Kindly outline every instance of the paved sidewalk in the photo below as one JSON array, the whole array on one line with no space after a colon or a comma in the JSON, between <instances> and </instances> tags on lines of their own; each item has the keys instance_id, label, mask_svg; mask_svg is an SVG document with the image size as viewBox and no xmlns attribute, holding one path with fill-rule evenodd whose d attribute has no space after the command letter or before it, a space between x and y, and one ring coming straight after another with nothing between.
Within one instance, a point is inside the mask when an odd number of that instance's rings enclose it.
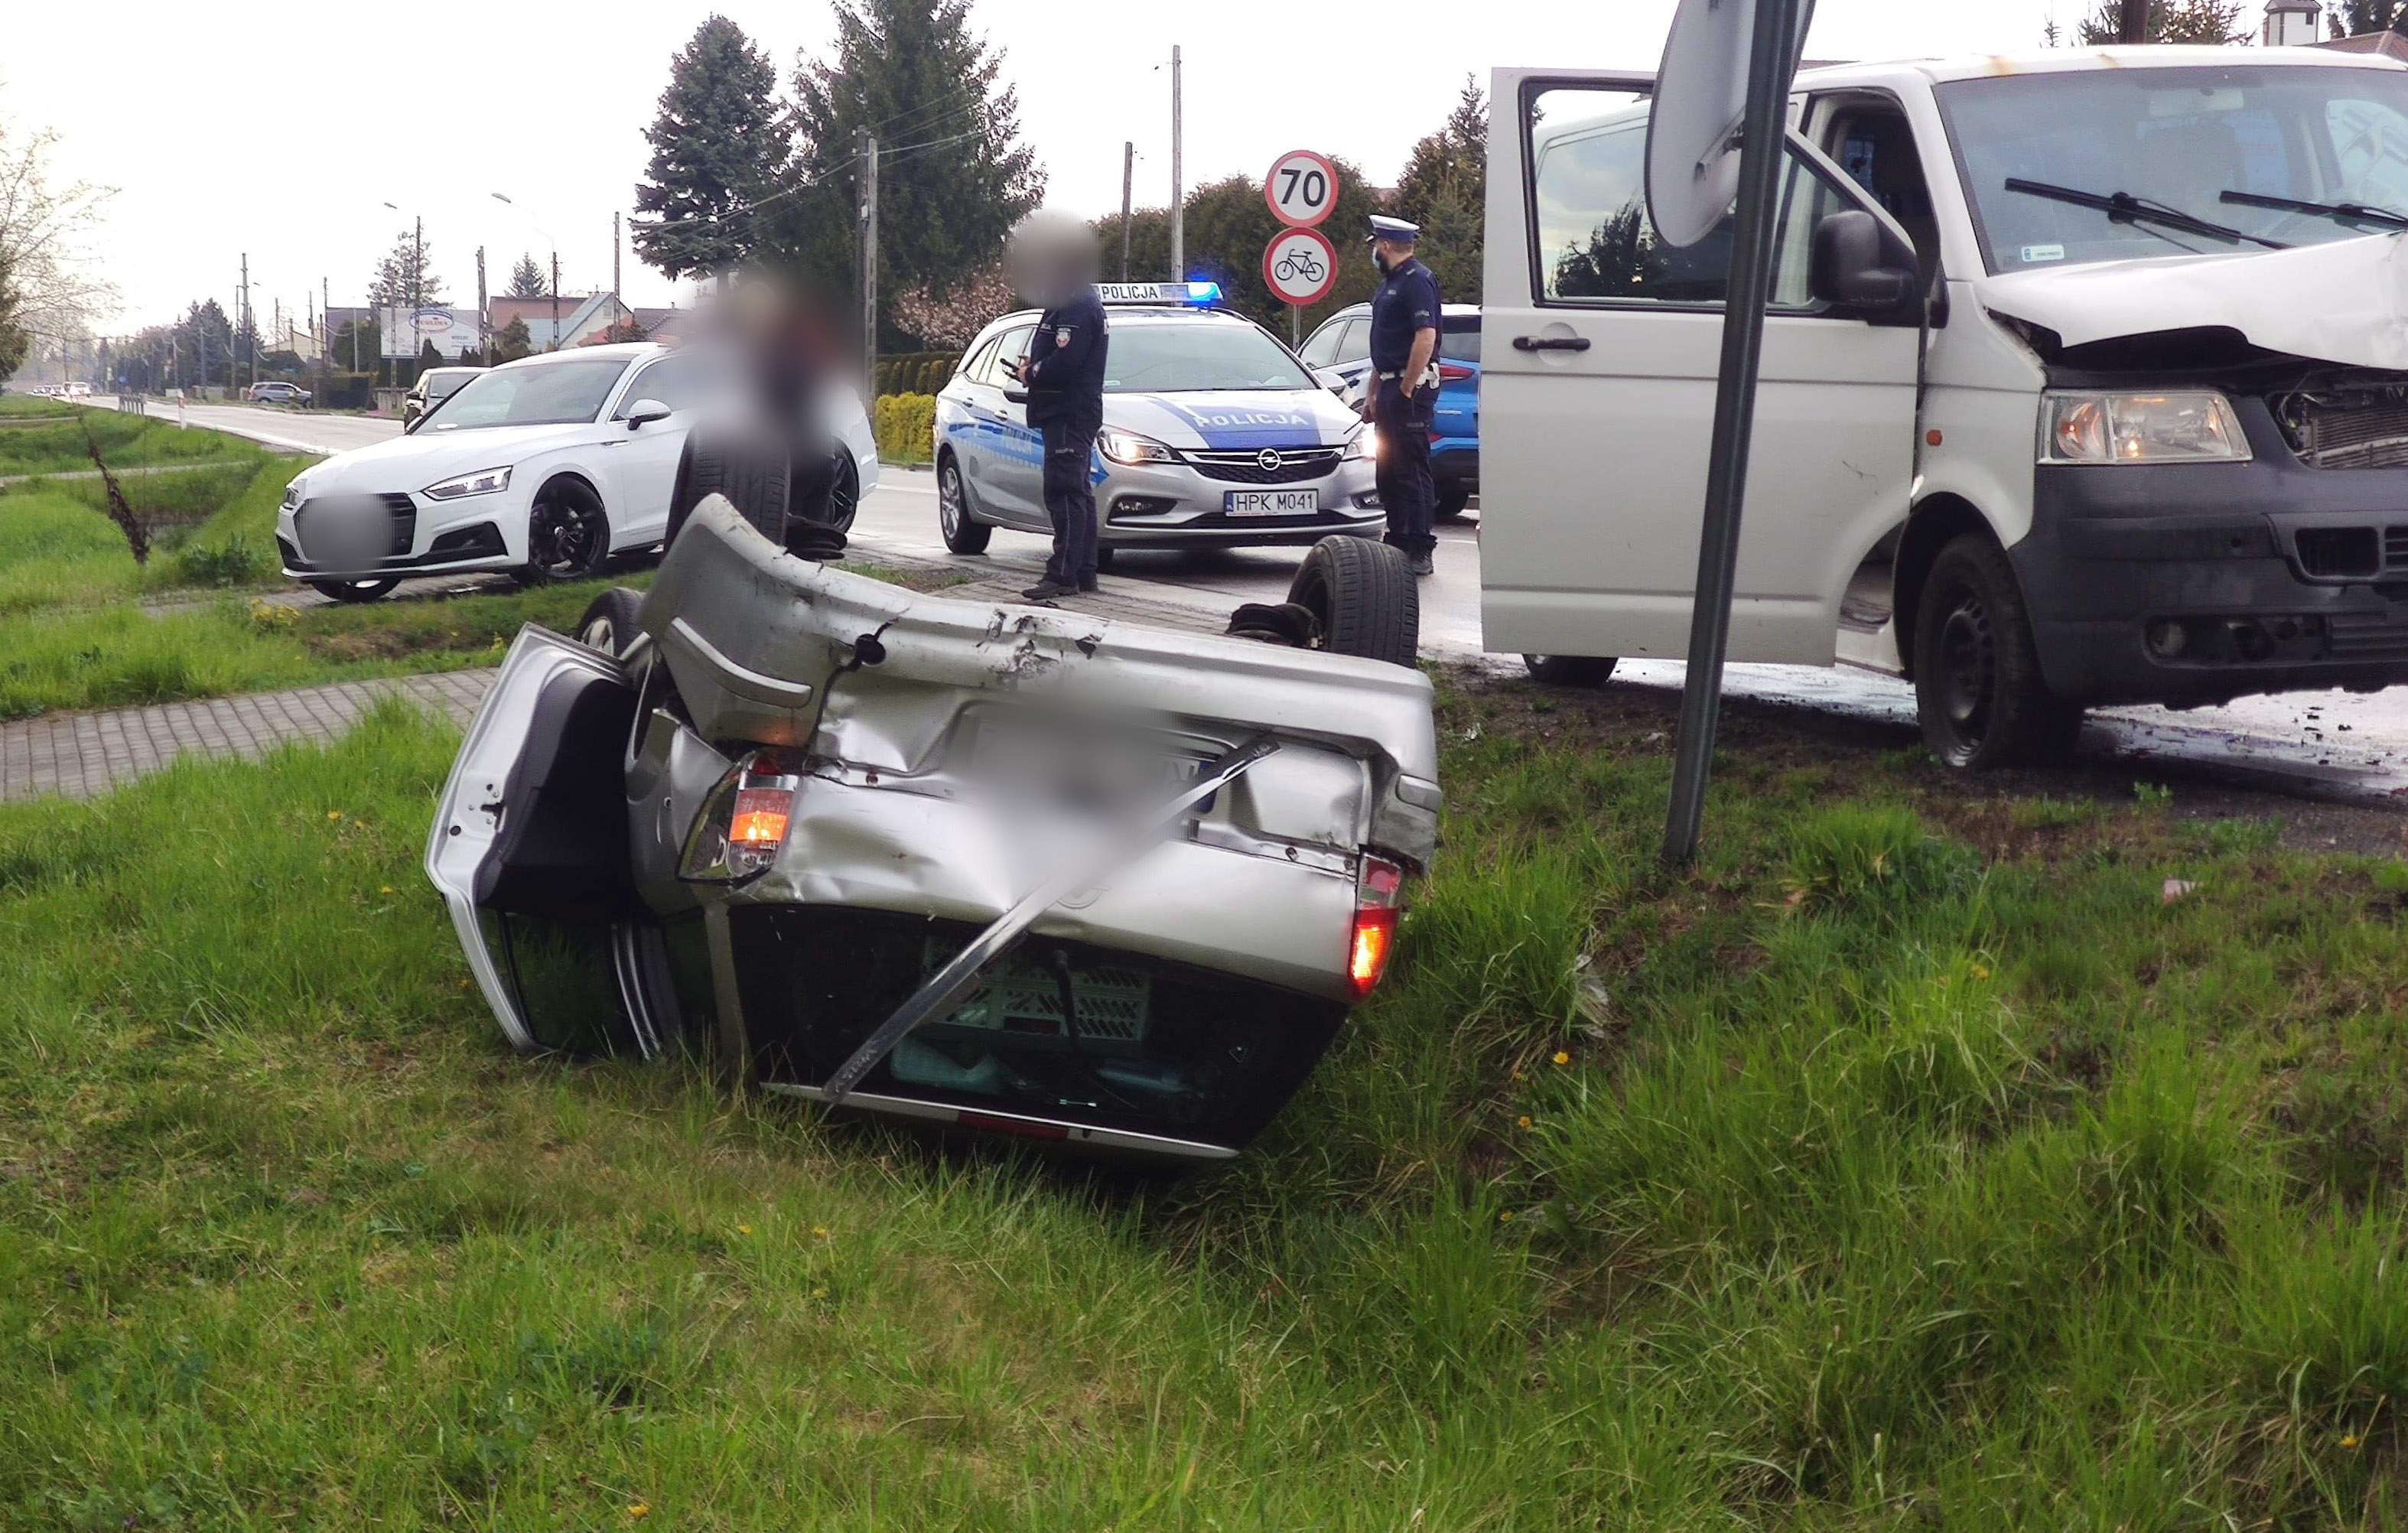
<instances>
[{"instance_id":1,"label":"paved sidewalk","mask_svg":"<svg viewBox=\"0 0 2408 1533\"><path fill-rule=\"evenodd\" d=\"M0 724L0 801L54 795L81 799L110 791L165 766L183 752L254 759L289 741L330 741L347 731L380 697L396 695L442 712L464 726L480 705L495 671L479 669L322 686L94 713L54 713Z\"/></svg>"}]
</instances>

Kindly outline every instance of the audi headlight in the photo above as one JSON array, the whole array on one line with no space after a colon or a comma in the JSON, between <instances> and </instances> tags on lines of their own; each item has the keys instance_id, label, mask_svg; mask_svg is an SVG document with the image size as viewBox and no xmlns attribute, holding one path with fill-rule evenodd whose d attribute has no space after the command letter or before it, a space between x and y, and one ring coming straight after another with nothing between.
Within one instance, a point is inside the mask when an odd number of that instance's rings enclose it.
<instances>
[{"instance_id":1,"label":"audi headlight","mask_svg":"<svg viewBox=\"0 0 2408 1533\"><path fill-rule=\"evenodd\" d=\"M422 493L433 499L447 500L496 493L507 489L510 480L511 467L504 466L479 470L452 478L425 488Z\"/></svg>"},{"instance_id":2,"label":"audi headlight","mask_svg":"<svg viewBox=\"0 0 2408 1533\"><path fill-rule=\"evenodd\" d=\"M296 479L288 484L280 502L280 508L288 511L297 509L305 500L305 489L302 480Z\"/></svg>"},{"instance_id":3,"label":"audi headlight","mask_svg":"<svg viewBox=\"0 0 2408 1533\"><path fill-rule=\"evenodd\" d=\"M1378 434L1375 425L1365 423L1348 440L1340 461L1376 459L1378 451Z\"/></svg>"},{"instance_id":4,"label":"audi headlight","mask_svg":"<svg viewBox=\"0 0 2408 1533\"><path fill-rule=\"evenodd\" d=\"M1114 429L1106 429L1098 434L1096 440L1100 451L1110 461L1125 466L1167 465L1177 462L1176 454L1165 444L1134 433Z\"/></svg>"},{"instance_id":5,"label":"audi headlight","mask_svg":"<svg viewBox=\"0 0 2408 1533\"><path fill-rule=\"evenodd\" d=\"M2223 394L2210 390L2157 393L2052 393L2044 395L2041 423L2040 461L2044 464L2095 465L2247 461L2253 456L2232 406Z\"/></svg>"}]
</instances>

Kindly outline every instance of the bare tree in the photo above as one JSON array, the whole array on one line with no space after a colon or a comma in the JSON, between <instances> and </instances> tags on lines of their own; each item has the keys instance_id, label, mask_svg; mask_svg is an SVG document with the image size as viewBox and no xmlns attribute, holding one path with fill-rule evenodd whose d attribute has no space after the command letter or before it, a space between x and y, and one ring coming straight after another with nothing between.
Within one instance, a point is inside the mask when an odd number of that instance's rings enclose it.
<instances>
[{"instance_id":1,"label":"bare tree","mask_svg":"<svg viewBox=\"0 0 2408 1533\"><path fill-rule=\"evenodd\" d=\"M6 351L8 331L38 347L54 347L91 336L98 320L116 306L115 287L95 275L84 242L97 224L100 208L115 190L80 181L54 185L50 159L58 136L51 130L25 130L0 116L0 351Z\"/></svg>"}]
</instances>

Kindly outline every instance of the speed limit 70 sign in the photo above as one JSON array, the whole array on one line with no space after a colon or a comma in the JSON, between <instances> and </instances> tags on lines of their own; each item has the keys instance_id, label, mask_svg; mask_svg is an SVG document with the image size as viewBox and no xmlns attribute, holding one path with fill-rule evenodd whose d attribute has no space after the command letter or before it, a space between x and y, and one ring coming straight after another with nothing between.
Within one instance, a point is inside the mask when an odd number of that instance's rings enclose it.
<instances>
[{"instance_id":1,"label":"speed limit 70 sign","mask_svg":"<svg viewBox=\"0 0 2408 1533\"><path fill-rule=\"evenodd\" d=\"M1334 165L1326 157L1307 150L1287 152L1274 163L1265 183L1265 197L1272 212L1283 224L1309 229L1326 221L1335 209L1340 182Z\"/></svg>"}]
</instances>

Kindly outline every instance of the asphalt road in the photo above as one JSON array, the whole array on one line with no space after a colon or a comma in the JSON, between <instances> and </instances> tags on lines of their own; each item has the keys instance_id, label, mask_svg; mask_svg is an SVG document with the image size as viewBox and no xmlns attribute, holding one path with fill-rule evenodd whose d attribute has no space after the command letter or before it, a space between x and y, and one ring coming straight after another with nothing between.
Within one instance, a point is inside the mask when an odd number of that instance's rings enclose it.
<instances>
[{"instance_id":1,"label":"asphalt road","mask_svg":"<svg viewBox=\"0 0 2408 1533\"><path fill-rule=\"evenodd\" d=\"M2155 708L2115 709L2096 712L2084 739L2084 752L2155 763L2248 784L2347 798L2408 801L2408 687L2372 696L2327 693L2243 699L2224 707L2178 712ZM1105 585L1195 609L1223 614L1240 601L1281 601L1304 550L1121 553ZM1025 572L1032 584L1041 570L1048 545L1037 537L999 529L986 556L962 559L946 553L938 532L933 479L925 473L889 467L862 507L853 533L854 547L866 558L883 552L953 562L981 573ZM1911 688L1894 679L1854 669L1742 665L1727 667L1725 689L1732 695L1814 708L1912 727L1914 709ZM1477 518L1441 527L1436 575L1422 587L1422 644L1431 657L1520 669L1513 656L1484 656L1481 649ZM186 422L305 451L334 452L388 438L399 431L398 422L350 416L320 416L239 405L187 406ZM1677 690L1684 670L1679 663L1647 662L1623 666L1617 681ZM150 414L173 414L153 401Z\"/></svg>"}]
</instances>

